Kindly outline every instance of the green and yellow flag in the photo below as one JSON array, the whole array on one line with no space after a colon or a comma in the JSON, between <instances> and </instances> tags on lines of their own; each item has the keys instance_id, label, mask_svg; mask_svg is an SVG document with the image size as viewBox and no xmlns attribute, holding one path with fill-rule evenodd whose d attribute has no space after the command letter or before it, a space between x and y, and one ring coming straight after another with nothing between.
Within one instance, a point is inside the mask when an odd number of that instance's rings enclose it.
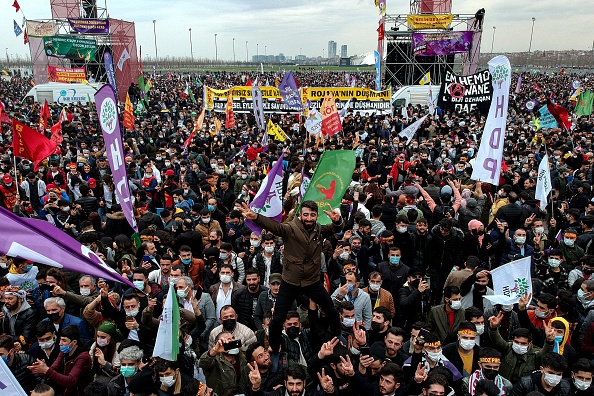
<instances>
[{"instance_id":1,"label":"green and yellow flag","mask_svg":"<svg viewBox=\"0 0 594 396\"><path fill-rule=\"evenodd\" d=\"M354 168L355 170L356 158L355 151L351 150L332 150L323 153L312 177L309 186L304 195L302 201L311 200L315 201L318 205L319 209L318 223L322 225L330 224L332 220L322 211L326 210L329 211L339 208L343 197L352 179Z\"/></svg>"},{"instance_id":2,"label":"green and yellow flag","mask_svg":"<svg viewBox=\"0 0 594 396\"><path fill-rule=\"evenodd\" d=\"M581 116L587 116L591 115L593 111L594 94L589 90L583 92L579 95L575 109L576 115Z\"/></svg>"}]
</instances>

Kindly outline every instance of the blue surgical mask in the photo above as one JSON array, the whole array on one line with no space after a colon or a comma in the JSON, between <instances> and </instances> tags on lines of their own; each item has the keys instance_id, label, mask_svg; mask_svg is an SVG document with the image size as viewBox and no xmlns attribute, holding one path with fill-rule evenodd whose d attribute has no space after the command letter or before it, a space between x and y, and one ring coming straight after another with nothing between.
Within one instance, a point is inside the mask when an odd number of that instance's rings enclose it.
<instances>
[{"instance_id":1,"label":"blue surgical mask","mask_svg":"<svg viewBox=\"0 0 594 396\"><path fill-rule=\"evenodd\" d=\"M133 281L134 287L140 290L144 290L145 286L145 285L144 281Z\"/></svg>"},{"instance_id":2,"label":"blue surgical mask","mask_svg":"<svg viewBox=\"0 0 594 396\"><path fill-rule=\"evenodd\" d=\"M32 269L33 265L27 265L24 270L26 272L28 272Z\"/></svg>"},{"instance_id":3,"label":"blue surgical mask","mask_svg":"<svg viewBox=\"0 0 594 396\"><path fill-rule=\"evenodd\" d=\"M69 345L61 345L60 347L60 351L64 354L68 354L72 351L72 347Z\"/></svg>"},{"instance_id":4,"label":"blue surgical mask","mask_svg":"<svg viewBox=\"0 0 594 396\"><path fill-rule=\"evenodd\" d=\"M555 336L554 341L558 343L561 343L562 342L564 337L562 336Z\"/></svg>"},{"instance_id":5,"label":"blue surgical mask","mask_svg":"<svg viewBox=\"0 0 594 396\"><path fill-rule=\"evenodd\" d=\"M181 259L181 261L184 265L188 265L191 264L192 260L192 258L188 258L190 259Z\"/></svg>"},{"instance_id":6,"label":"blue surgical mask","mask_svg":"<svg viewBox=\"0 0 594 396\"><path fill-rule=\"evenodd\" d=\"M398 256L390 256L389 260L390 264L394 265L398 265L400 262L400 257Z\"/></svg>"},{"instance_id":7,"label":"blue surgical mask","mask_svg":"<svg viewBox=\"0 0 594 396\"><path fill-rule=\"evenodd\" d=\"M228 253L220 253L219 256L220 259L223 260L227 260L228 256Z\"/></svg>"},{"instance_id":8,"label":"blue surgical mask","mask_svg":"<svg viewBox=\"0 0 594 396\"><path fill-rule=\"evenodd\" d=\"M1 356L3 361L6 363L10 362L9 361L9 356Z\"/></svg>"},{"instance_id":9,"label":"blue surgical mask","mask_svg":"<svg viewBox=\"0 0 594 396\"><path fill-rule=\"evenodd\" d=\"M215 208L214 205L208 205L207 207L210 212L214 212Z\"/></svg>"},{"instance_id":10,"label":"blue surgical mask","mask_svg":"<svg viewBox=\"0 0 594 396\"><path fill-rule=\"evenodd\" d=\"M348 289L348 293L351 294L354 290L354 286L353 284L349 284Z\"/></svg>"}]
</instances>

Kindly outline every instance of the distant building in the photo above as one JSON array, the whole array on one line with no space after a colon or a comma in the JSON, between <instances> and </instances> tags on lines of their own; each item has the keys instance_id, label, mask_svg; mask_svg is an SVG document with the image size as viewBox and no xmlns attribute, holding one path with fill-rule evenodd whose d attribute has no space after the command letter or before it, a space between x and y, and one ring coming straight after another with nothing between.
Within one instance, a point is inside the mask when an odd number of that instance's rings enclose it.
<instances>
[{"instance_id":1,"label":"distant building","mask_svg":"<svg viewBox=\"0 0 594 396\"><path fill-rule=\"evenodd\" d=\"M336 42L331 40L331 41L328 42L328 59L332 59L336 57L337 55L337 44Z\"/></svg>"},{"instance_id":2,"label":"distant building","mask_svg":"<svg viewBox=\"0 0 594 396\"><path fill-rule=\"evenodd\" d=\"M347 49L347 45L342 45L341 48L340 57L342 58L346 58L348 57L347 53L348 53Z\"/></svg>"}]
</instances>

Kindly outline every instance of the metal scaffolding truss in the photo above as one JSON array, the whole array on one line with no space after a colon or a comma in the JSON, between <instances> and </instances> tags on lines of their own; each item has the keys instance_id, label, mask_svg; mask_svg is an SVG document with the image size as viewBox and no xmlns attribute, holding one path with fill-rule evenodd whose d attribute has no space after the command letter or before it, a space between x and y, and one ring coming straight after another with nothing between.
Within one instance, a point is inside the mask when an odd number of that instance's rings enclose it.
<instances>
[{"instance_id":1,"label":"metal scaffolding truss","mask_svg":"<svg viewBox=\"0 0 594 396\"><path fill-rule=\"evenodd\" d=\"M107 11L106 0L104 0L98 5L98 0L50 0L52 14L52 18L56 19L77 18L84 18L107 19L109 16Z\"/></svg>"},{"instance_id":2,"label":"metal scaffolding truss","mask_svg":"<svg viewBox=\"0 0 594 396\"><path fill-rule=\"evenodd\" d=\"M384 81L391 82L392 87L417 84L420 77L430 71L432 84L441 84L442 77L446 70L451 70L457 73L470 74L475 72L478 66L480 50L480 39L483 27L475 22L475 14L453 14L450 31L474 31L473 42L470 53L430 57L415 56L412 51L412 34L418 31L408 30L407 19L407 13L398 15L387 15L385 24L386 50L384 63L385 67ZM430 29L422 29L422 33L442 33L446 30ZM420 6L421 0L411 0L411 10L415 6Z\"/></svg>"},{"instance_id":3,"label":"metal scaffolding truss","mask_svg":"<svg viewBox=\"0 0 594 396\"><path fill-rule=\"evenodd\" d=\"M452 0L410 0L410 14L449 14L451 11Z\"/></svg>"}]
</instances>

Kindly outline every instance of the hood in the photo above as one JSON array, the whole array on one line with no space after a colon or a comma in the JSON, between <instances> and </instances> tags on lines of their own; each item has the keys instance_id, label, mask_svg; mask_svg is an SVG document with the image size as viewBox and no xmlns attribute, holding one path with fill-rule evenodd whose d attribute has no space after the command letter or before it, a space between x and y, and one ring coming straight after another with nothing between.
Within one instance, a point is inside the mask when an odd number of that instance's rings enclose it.
<instances>
[{"instance_id":1,"label":"hood","mask_svg":"<svg viewBox=\"0 0 594 396\"><path fill-rule=\"evenodd\" d=\"M110 213L106 215L106 217L112 220L126 220L125 213L124 215L123 211L119 211L119 212Z\"/></svg>"},{"instance_id":2,"label":"hood","mask_svg":"<svg viewBox=\"0 0 594 396\"><path fill-rule=\"evenodd\" d=\"M11 317L13 316L17 316L20 313L30 308L31 308L29 303L24 299L19 309L16 314L11 314L10 311L5 307L7 306L3 306L3 310L5 314Z\"/></svg>"}]
</instances>

